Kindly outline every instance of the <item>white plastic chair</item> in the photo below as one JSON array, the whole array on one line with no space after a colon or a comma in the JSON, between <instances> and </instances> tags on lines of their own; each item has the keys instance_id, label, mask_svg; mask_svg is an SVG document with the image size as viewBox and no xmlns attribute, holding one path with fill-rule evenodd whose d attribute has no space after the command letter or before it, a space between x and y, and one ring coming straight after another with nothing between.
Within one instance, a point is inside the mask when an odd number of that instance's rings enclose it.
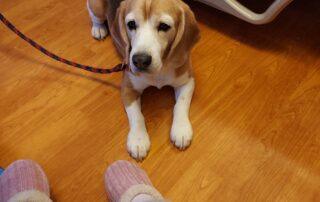
<instances>
[{"instance_id":1,"label":"white plastic chair","mask_svg":"<svg viewBox=\"0 0 320 202\"><path fill-rule=\"evenodd\" d=\"M275 0L264 13L260 14L254 12L247 8L237 1L235 0L197 0L226 12L246 21L253 24L265 24L272 21L286 6L290 4L293 0Z\"/></svg>"}]
</instances>

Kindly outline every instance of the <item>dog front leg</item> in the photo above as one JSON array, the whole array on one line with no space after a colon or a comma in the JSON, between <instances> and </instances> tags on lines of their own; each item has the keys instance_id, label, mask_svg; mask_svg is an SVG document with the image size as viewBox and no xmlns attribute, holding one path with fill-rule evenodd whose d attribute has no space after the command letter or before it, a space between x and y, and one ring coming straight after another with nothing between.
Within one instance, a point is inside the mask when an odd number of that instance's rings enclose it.
<instances>
[{"instance_id":1,"label":"dog front leg","mask_svg":"<svg viewBox=\"0 0 320 202\"><path fill-rule=\"evenodd\" d=\"M146 157L150 147L150 142L145 123L144 117L141 111L141 106L140 97L141 93L135 90L132 87L124 86L122 88L122 97L125 107L126 112L129 120L130 129L127 140L127 149L131 156L137 160L142 160Z\"/></svg>"},{"instance_id":2,"label":"dog front leg","mask_svg":"<svg viewBox=\"0 0 320 202\"><path fill-rule=\"evenodd\" d=\"M192 139L193 133L192 127L189 118L189 111L191 100L193 95L194 87L195 83L193 78L190 78L188 82L182 86L178 87L175 88L176 103L174 107L173 125L172 125L170 137L171 137L171 140L176 147L183 150L187 148L190 144Z\"/></svg>"}]
</instances>

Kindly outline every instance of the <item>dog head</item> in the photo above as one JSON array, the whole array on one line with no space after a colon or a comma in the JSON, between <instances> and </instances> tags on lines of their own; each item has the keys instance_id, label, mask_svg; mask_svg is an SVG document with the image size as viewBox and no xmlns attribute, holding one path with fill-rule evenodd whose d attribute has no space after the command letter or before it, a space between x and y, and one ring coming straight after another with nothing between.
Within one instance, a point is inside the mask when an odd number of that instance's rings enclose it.
<instances>
[{"instance_id":1,"label":"dog head","mask_svg":"<svg viewBox=\"0 0 320 202\"><path fill-rule=\"evenodd\" d=\"M159 72L165 66L172 68L177 68L186 63L188 59L190 51L199 38L199 30L194 15L188 6L180 0L124 0L121 4L117 12L116 23L118 23L121 40L124 44L125 50L124 56L132 72L150 73Z\"/></svg>"}]
</instances>

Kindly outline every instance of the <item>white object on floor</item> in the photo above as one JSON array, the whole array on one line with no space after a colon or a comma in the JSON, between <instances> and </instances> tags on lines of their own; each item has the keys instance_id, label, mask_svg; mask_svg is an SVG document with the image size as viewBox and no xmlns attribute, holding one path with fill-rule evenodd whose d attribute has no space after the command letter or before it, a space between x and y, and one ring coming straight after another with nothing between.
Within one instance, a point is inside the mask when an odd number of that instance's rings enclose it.
<instances>
[{"instance_id":1,"label":"white object on floor","mask_svg":"<svg viewBox=\"0 0 320 202\"><path fill-rule=\"evenodd\" d=\"M265 24L271 22L284 8L290 4L293 0L275 0L264 13L259 14L252 11L240 3L236 0L196 0L211 6L228 13L248 22L254 24Z\"/></svg>"}]
</instances>

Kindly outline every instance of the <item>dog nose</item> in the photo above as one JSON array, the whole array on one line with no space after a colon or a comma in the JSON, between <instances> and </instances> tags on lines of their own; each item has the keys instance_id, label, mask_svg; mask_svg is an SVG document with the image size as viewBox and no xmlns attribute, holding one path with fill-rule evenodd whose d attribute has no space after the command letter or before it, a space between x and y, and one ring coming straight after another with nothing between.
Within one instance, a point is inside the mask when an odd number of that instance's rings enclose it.
<instances>
[{"instance_id":1,"label":"dog nose","mask_svg":"<svg viewBox=\"0 0 320 202\"><path fill-rule=\"evenodd\" d=\"M143 53L137 53L139 54L134 54L132 57L132 61L135 66L140 70L146 70L150 65L152 61L152 57L150 55Z\"/></svg>"}]
</instances>

